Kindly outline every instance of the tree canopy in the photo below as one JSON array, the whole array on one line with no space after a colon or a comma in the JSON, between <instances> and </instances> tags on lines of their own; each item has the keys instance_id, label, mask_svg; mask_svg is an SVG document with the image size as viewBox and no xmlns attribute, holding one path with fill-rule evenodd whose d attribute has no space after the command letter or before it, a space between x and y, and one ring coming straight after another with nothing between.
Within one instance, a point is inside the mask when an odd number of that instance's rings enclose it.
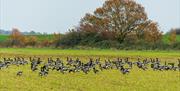
<instances>
[{"instance_id":1,"label":"tree canopy","mask_svg":"<svg viewBox=\"0 0 180 91\"><path fill-rule=\"evenodd\" d=\"M80 27L82 31L86 31L87 30L87 26L91 28L91 31L96 31L97 33L101 33L105 31L109 31L114 34L115 34L114 37L121 43L124 41L128 34L132 33L136 33L138 38L139 37L142 36L143 32L144 34L144 30L148 30L151 31L151 29L156 29L152 31L156 31L159 32L157 26L152 26L157 28L153 28L149 27L149 24L152 24L152 21L148 19L147 15L144 8L139 4L132 0L106 0L102 7L96 9L93 14L86 14L85 17L83 17L80 23ZM145 29L146 28L147 28L149 29Z\"/></svg>"}]
</instances>

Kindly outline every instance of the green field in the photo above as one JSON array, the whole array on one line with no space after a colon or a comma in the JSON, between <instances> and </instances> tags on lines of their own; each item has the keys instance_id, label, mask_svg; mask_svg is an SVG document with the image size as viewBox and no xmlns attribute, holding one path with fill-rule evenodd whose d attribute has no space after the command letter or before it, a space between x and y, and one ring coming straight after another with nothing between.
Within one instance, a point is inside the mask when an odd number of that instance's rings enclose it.
<instances>
[{"instance_id":1,"label":"green field","mask_svg":"<svg viewBox=\"0 0 180 91\"><path fill-rule=\"evenodd\" d=\"M62 74L55 71L51 71L47 77L42 77L38 76L38 72L31 72L30 66L12 66L7 69L0 70L0 91L57 91L180 91L180 71L155 71L151 70L143 71L137 68L133 68L129 74L124 75L117 70L106 70L95 74L91 72L87 75L81 72L80 73L76 73ZM41 58L45 59L48 57L52 57L54 58L59 57L63 59L69 56L73 58L79 57L82 60L86 60L90 58L97 58L99 57L103 59L107 59L108 58L113 59L119 57L130 57L133 61L139 56L143 58L154 58L158 57L163 61L177 62L177 59L180 58L180 51L141 51L109 50L72 50L44 49L20 48L16 49L10 48L0 48L0 54L1 58L6 57L23 57L27 58L31 56L41 57ZM20 77L16 76L17 71L23 70L23 75Z\"/></svg>"},{"instance_id":2,"label":"green field","mask_svg":"<svg viewBox=\"0 0 180 91\"><path fill-rule=\"evenodd\" d=\"M121 50L110 50L106 49L104 50L100 49L84 50L62 49L58 49L40 48L41 49L35 48L0 48L0 55L3 56L13 55L22 56L30 56L28 55L35 56L60 56L65 57L63 56L82 57L99 57L99 56L106 57L128 57L137 58L138 56L143 57L151 57L156 58L156 57L164 59L176 59L180 57L180 51L170 51L172 50L166 51L158 51L160 50L154 51L149 50L145 51L146 50L142 51L132 50L131 51Z\"/></svg>"},{"instance_id":3,"label":"green field","mask_svg":"<svg viewBox=\"0 0 180 91\"><path fill-rule=\"evenodd\" d=\"M169 35L163 35L163 42L165 43L169 43L170 42L169 39ZM180 42L180 35L177 35L176 37L176 41L179 42Z\"/></svg>"},{"instance_id":4,"label":"green field","mask_svg":"<svg viewBox=\"0 0 180 91\"><path fill-rule=\"evenodd\" d=\"M0 42L4 41L8 39L9 35L0 35Z\"/></svg>"},{"instance_id":5,"label":"green field","mask_svg":"<svg viewBox=\"0 0 180 91\"><path fill-rule=\"evenodd\" d=\"M40 41L47 40L51 40L53 37L53 35L34 35L32 36L36 36L39 42ZM10 35L1 35L0 33L0 42L8 40L9 36ZM28 35L27 35L25 36L30 36Z\"/></svg>"}]
</instances>

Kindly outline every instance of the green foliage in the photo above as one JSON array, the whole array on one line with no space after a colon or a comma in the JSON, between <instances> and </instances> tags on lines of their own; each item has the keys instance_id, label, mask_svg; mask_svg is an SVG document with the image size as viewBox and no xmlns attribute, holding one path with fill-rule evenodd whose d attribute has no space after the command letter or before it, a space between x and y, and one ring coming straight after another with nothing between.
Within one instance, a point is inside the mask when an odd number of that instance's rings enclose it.
<instances>
[{"instance_id":1,"label":"green foliage","mask_svg":"<svg viewBox=\"0 0 180 91\"><path fill-rule=\"evenodd\" d=\"M121 44L117 41L108 40L104 40L99 42L98 42L94 45L97 47L104 49L114 48L118 48L120 45Z\"/></svg>"},{"instance_id":2,"label":"green foliage","mask_svg":"<svg viewBox=\"0 0 180 91\"><path fill-rule=\"evenodd\" d=\"M81 37L79 32L77 31L71 31L67 33L66 36L62 36L61 40L60 40L58 45L60 46L67 47L72 47L79 44L81 40Z\"/></svg>"},{"instance_id":3,"label":"green foliage","mask_svg":"<svg viewBox=\"0 0 180 91\"><path fill-rule=\"evenodd\" d=\"M81 36L82 40L81 39L80 45L90 46L94 46L95 44L96 43L102 41L102 39L101 35L95 32L81 32Z\"/></svg>"},{"instance_id":4,"label":"green foliage","mask_svg":"<svg viewBox=\"0 0 180 91\"><path fill-rule=\"evenodd\" d=\"M167 34L163 35L162 40L162 42L154 44L157 46L152 47L152 45L145 42L146 41L141 40L134 43L134 40L130 39L126 39L126 41L122 44L118 43L120 42L109 40L104 40L104 38L102 38L102 35L95 33L87 33L83 35L79 39L75 39L71 36L73 38L64 37L66 36L60 35L64 38L61 38L58 44L58 46L64 48L68 48L72 47L77 48L79 46L81 46L80 49L96 48L100 48L104 49L108 48L125 49L129 50L133 49L140 50L157 49L166 50L174 49L177 50L179 49L180 35L177 35L176 38L177 42L173 45L170 46L169 43L169 35ZM52 34L50 35L32 35L37 37L38 43L43 42L45 40L49 40L47 41L53 40L53 36ZM0 35L0 47L8 47L8 39L9 35ZM62 45L61 43L65 42L63 43L65 44L66 40L69 40L70 43L72 39L74 40L78 40L81 42L76 42L76 44L78 45ZM26 35L24 36L28 36L30 35ZM75 43L75 42L71 43L71 44ZM61 40L62 42L60 42Z\"/></svg>"}]
</instances>

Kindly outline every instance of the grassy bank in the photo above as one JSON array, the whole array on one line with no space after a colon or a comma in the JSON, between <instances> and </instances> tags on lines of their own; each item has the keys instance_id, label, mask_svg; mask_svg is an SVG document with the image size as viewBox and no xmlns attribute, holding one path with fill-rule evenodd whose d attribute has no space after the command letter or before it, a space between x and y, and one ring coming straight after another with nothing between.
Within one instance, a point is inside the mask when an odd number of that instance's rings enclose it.
<instances>
[{"instance_id":1,"label":"grassy bank","mask_svg":"<svg viewBox=\"0 0 180 91\"><path fill-rule=\"evenodd\" d=\"M39 48L0 48L0 53L1 55L5 54L9 55L8 54L14 55L12 54L17 55L43 55L56 56L60 55L58 56L103 56L112 57L110 56L115 57L139 57L137 56L146 57L150 57L167 58L176 58L180 57L180 51L158 51L160 50L154 51L150 50L148 51L144 51L130 50L126 51L128 50L102 50L98 49L90 50L81 50L65 49L55 49L43 48L37 49Z\"/></svg>"}]
</instances>

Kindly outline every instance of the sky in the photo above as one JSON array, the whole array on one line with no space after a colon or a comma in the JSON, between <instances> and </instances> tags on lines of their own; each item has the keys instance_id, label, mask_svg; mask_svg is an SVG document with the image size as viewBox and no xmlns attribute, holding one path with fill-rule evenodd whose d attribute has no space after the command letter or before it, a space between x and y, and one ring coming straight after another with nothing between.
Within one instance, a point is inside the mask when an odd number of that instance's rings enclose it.
<instances>
[{"instance_id":1,"label":"sky","mask_svg":"<svg viewBox=\"0 0 180 91\"><path fill-rule=\"evenodd\" d=\"M91 13L97 8L102 6L105 0L0 0L0 29L9 30L13 28L17 28L21 30L22 31L31 31L31 30L39 32L45 32L50 33L57 32L64 33L68 31L68 29L70 29L76 26L78 26L80 19L87 13ZM180 28L180 0L134 0L143 5L144 6L149 18L150 19L158 23L161 31L166 32L172 28Z\"/></svg>"}]
</instances>

